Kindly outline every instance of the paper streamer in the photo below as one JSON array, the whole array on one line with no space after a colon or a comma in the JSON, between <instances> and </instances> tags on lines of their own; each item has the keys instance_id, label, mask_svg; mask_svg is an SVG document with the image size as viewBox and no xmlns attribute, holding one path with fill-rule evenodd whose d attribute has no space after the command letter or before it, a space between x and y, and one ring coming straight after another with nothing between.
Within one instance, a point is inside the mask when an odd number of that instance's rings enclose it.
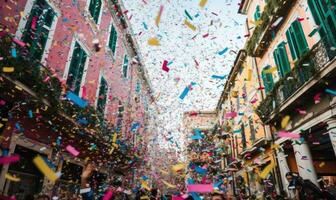
<instances>
[{"instance_id":1,"label":"paper streamer","mask_svg":"<svg viewBox=\"0 0 336 200\"><path fill-rule=\"evenodd\" d=\"M330 94L334 96L336 96L336 91L334 90L329 89L325 89L325 92Z\"/></svg>"},{"instance_id":2,"label":"paper streamer","mask_svg":"<svg viewBox=\"0 0 336 200\"><path fill-rule=\"evenodd\" d=\"M223 51L218 52L219 55L223 55L230 49L227 47L222 50Z\"/></svg>"},{"instance_id":3,"label":"paper streamer","mask_svg":"<svg viewBox=\"0 0 336 200\"><path fill-rule=\"evenodd\" d=\"M276 165L272 162L266 167L265 168L262 172L261 172L259 176L261 177L259 178L265 179L267 176L275 166Z\"/></svg>"},{"instance_id":4,"label":"paper streamer","mask_svg":"<svg viewBox=\"0 0 336 200\"><path fill-rule=\"evenodd\" d=\"M184 198L179 196L174 196L173 194L172 199L173 200L184 200Z\"/></svg>"},{"instance_id":5,"label":"paper streamer","mask_svg":"<svg viewBox=\"0 0 336 200\"><path fill-rule=\"evenodd\" d=\"M159 26L159 22L160 23L163 10L163 9L164 8L162 4L160 7L160 9L156 18L155 21L156 26Z\"/></svg>"},{"instance_id":6,"label":"paper streamer","mask_svg":"<svg viewBox=\"0 0 336 200\"><path fill-rule=\"evenodd\" d=\"M163 61L162 70L168 72L169 72L170 69L168 67L168 61L166 60Z\"/></svg>"},{"instance_id":7,"label":"paper streamer","mask_svg":"<svg viewBox=\"0 0 336 200\"><path fill-rule=\"evenodd\" d=\"M5 179L7 179L14 182L19 182L20 180L20 178L19 177L15 177L7 173L5 175Z\"/></svg>"},{"instance_id":8,"label":"paper streamer","mask_svg":"<svg viewBox=\"0 0 336 200\"><path fill-rule=\"evenodd\" d=\"M203 8L204 6L205 8L205 4L206 5L208 0L201 0L199 4L199 6Z\"/></svg>"},{"instance_id":9,"label":"paper streamer","mask_svg":"<svg viewBox=\"0 0 336 200\"><path fill-rule=\"evenodd\" d=\"M285 131L279 131L278 133L278 137L284 138L282 137L287 138L296 139L300 139L300 135L298 134Z\"/></svg>"},{"instance_id":10,"label":"paper streamer","mask_svg":"<svg viewBox=\"0 0 336 200\"><path fill-rule=\"evenodd\" d=\"M14 72L14 67L4 67L3 66L2 71L6 73L10 73Z\"/></svg>"},{"instance_id":11,"label":"paper streamer","mask_svg":"<svg viewBox=\"0 0 336 200\"><path fill-rule=\"evenodd\" d=\"M108 189L103 198L103 200L110 200L112 198L113 194L112 190L110 189Z\"/></svg>"},{"instance_id":12,"label":"paper streamer","mask_svg":"<svg viewBox=\"0 0 336 200\"><path fill-rule=\"evenodd\" d=\"M192 192L205 193L211 193L213 190L214 189L213 184L189 184L187 188L188 192Z\"/></svg>"},{"instance_id":13,"label":"paper streamer","mask_svg":"<svg viewBox=\"0 0 336 200\"><path fill-rule=\"evenodd\" d=\"M46 164L42 157L38 155L39 156L36 156L33 160L33 162L36 166L41 172L42 173L51 181L54 182L59 178L55 172Z\"/></svg>"},{"instance_id":14,"label":"paper streamer","mask_svg":"<svg viewBox=\"0 0 336 200\"><path fill-rule=\"evenodd\" d=\"M10 156L1 156L0 159L0 164L4 165L14 163L19 161L20 160L20 156L18 155L14 155Z\"/></svg>"},{"instance_id":15,"label":"paper streamer","mask_svg":"<svg viewBox=\"0 0 336 200\"><path fill-rule=\"evenodd\" d=\"M179 98L182 100L186 97L189 92L189 87L186 87L182 93L181 94Z\"/></svg>"},{"instance_id":16,"label":"paper streamer","mask_svg":"<svg viewBox=\"0 0 336 200\"><path fill-rule=\"evenodd\" d=\"M196 31L197 28L186 19L185 18L184 23L188 28L189 28L194 31Z\"/></svg>"},{"instance_id":17,"label":"paper streamer","mask_svg":"<svg viewBox=\"0 0 336 200\"><path fill-rule=\"evenodd\" d=\"M156 38L150 38L148 41L148 45L153 46L160 46L160 43L158 39Z\"/></svg>"},{"instance_id":18,"label":"paper streamer","mask_svg":"<svg viewBox=\"0 0 336 200\"><path fill-rule=\"evenodd\" d=\"M181 170L185 168L187 166L183 163L179 163L181 164L177 164L173 166L172 167L172 171L176 172Z\"/></svg>"},{"instance_id":19,"label":"paper streamer","mask_svg":"<svg viewBox=\"0 0 336 200\"><path fill-rule=\"evenodd\" d=\"M284 117L281 122L281 126L282 128L286 128L290 120L290 115L289 117L288 115Z\"/></svg>"},{"instance_id":20,"label":"paper streamer","mask_svg":"<svg viewBox=\"0 0 336 200\"><path fill-rule=\"evenodd\" d=\"M163 184L164 183L168 188L176 188L176 186L169 183L163 180L161 180Z\"/></svg>"},{"instance_id":21,"label":"paper streamer","mask_svg":"<svg viewBox=\"0 0 336 200\"><path fill-rule=\"evenodd\" d=\"M227 75L222 76L216 75L212 75L211 78L216 79L218 79L223 80L227 78Z\"/></svg>"},{"instance_id":22,"label":"paper streamer","mask_svg":"<svg viewBox=\"0 0 336 200\"><path fill-rule=\"evenodd\" d=\"M14 38L11 40L20 46L23 47L25 47L26 44L22 41L17 39L18 38Z\"/></svg>"},{"instance_id":23,"label":"paper streamer","mask_svg":"<svg viewBox=\"0 0 336 200\"><path fill-rule=\"evenodd\" d=\"M190 14L189 14L187 10L184 10L184 12L186 15L190 20L194 20L193 19Z\"/></svg>"},{"instance_id":24,"label":"paper streamer","mask_svg":"<svg viewBox=\"0 0 336 200\"><path fill-rule=\"evenodd\" d=\"M75 148L70 145L67 145L66 148L66 150L74 156L75 156L75 157L79 155L80 152L75 149Z\"/></svg>"},{"instance_id":25,"label":"paper streamer","mask_svg":"<svg viewBox=\"0 0 336 200\"><path fill-rule=\"evenodd\" d=\"M84 108L88 106L88 101L84 100L72 92L68 91L67 94L67 98L71 101L77 105L82 108Z\"/></svg>"}]
</instances>

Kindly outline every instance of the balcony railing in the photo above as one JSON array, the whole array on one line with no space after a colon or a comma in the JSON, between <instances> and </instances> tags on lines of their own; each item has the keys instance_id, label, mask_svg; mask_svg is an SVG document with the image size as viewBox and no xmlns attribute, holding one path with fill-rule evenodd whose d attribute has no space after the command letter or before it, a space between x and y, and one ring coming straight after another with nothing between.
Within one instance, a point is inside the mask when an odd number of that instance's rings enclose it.
<instances>
[{"instance_id":1,"label":"balcony railing","mask_svg":"<svg viewBox=\"0 0 336 200\"><path fill-rule=\"evenodd\" d=\"M85 127L103 134L100 135L107 139L106 135L112 132L111 126L107 124L103 118L99 118L99 115L92 106L88 106L84 109L74 105L69 101L62 100L64 95L66 88L56 76L56 72L47 67L31 56L27 48L15 44L12 40L12 36L6 35L0 38L0 55L3 57L0 63L0 75L9 79L9 80L16 81L23 85L37 95L34 95L37 99L49 106L48 110L54 113L58 113L75 122L80 118L85 119L88 123ZM9 73L3 72L3 67L13 67L14 71ZM76 116L77 119L73 119L71 116ZM8 88L9 91L11 88ZM11 52L15 51L15 53Z\"/></svg>"},{"instance_id":2,"label":"balcony railing","mask_svg":"<svg viewBox=\"0 0 336 200\"><path fill-rule=\"evenodd\" d=\"M275 85L273 89L269 92L264 100L260 104L256 110L257 113L263 122L267 122L271 114L278 112L281 106L288 100L299 90L304 87L305 83L306 83L313 78L318 76L320 70L323 69L330 60L335 57L335 52L329 44L325 40L321 40L321 41L314 45L312 49L298 60L295 64L295 67L284 77L279 80Z\"/></svg>"}]
</instances>

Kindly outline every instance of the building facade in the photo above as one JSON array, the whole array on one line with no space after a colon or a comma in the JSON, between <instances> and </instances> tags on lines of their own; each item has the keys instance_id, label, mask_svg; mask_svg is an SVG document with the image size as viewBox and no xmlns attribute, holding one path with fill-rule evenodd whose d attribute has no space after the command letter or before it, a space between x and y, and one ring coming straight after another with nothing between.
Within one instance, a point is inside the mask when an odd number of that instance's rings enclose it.
<instances>
[{"instance_id":1,"label":"building facade","mask_svg":"<svg viewBox=\"0 0 336 200\"><path fill-rule=\"evenodd\" d=\"M255 68L262 86L257 86L262 91L261 98L256 104L255 112L263 123L268 126L270 131L273 145L273 151L278 161L272 167L279 168L282 190L290 193L285 175L288 172L297 172L304 179L308 179L319 187L322 181L328 182L328 186L335 186L335 150L334 117L335 87L334 81L335 65L335 31L336 24L335 1L302 0L288 1L272 0L268 1L258 0L246 0L241 2L239 12L246 15L247 42L245 46L248 58L252 60L251 67Z\"/></svg>"},{"instance_id":2,"label":"building facade","mask_svg":"<svg viewBox=\"0 0 336 200\"><path fill-rule=\"evenodd\" d=\"M95 160L101 169L96 174L106 180L112 174L127 175L115 168L129 167L128 162L132 163L141 160L147 151L148 137L152 132L147 127L150 122L150 107L154 100L137 45L132 36L132 32L121 2L101 0L65 1L43 0L21 0L8 2L0 8L1 66L1 113L0 130L2 137L1 146L2 156L20 155L22 163L12 165L5 165L1 168L0 191L6 195L16 194L18 199L22 199L27 195L43 191L50 194L63 187L74 193L78 192L80 173L87 160ZM52 169L62 174L56 183L52 183L33 166L32 159L38 154L47 159ZM78 150L79 156L72 155L66 149L67 144ZM5 178L9 174L21 177L21 182L15 182Z\"/></svg>"}]
</instances>

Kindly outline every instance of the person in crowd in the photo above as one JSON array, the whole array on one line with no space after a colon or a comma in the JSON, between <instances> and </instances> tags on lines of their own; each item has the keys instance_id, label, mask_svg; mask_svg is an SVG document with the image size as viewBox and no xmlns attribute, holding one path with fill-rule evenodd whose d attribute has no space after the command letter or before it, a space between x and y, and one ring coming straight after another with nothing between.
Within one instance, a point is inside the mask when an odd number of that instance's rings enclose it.
<instances>
[{"instance_id":1,"label":"person in crowd","mask_svg":"<svg viewBox=\"0 0 336 200\"><path fill-rule=\"evenodd\" d=\"M299 200L320 200L325 199L323 194L321 190L313 183L309 180L303 180L297 173L289 172L286 175L286 179L288 180L289 184L288 189L293 190L295 195L294 199Z\"/></svg>"}]
</instances>

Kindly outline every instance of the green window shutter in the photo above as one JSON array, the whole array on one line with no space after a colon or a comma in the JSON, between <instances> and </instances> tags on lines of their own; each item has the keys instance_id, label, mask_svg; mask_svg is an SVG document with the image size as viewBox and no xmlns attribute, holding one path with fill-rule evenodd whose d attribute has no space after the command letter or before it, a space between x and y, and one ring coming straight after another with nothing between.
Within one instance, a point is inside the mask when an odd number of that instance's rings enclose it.
<instances>
[{"instance_id":1,"label":"green window shutter","mask_svg":"<svg viewBox=\"0 0 336 200\"><path fill-rule=\"evenodd\" d=\"M117 32L114 26L112 25L110 34L109 45L108 45L111 50L113 53L114 55L116 51L117 37Z\"/></svg>"},{"instance_id":2,"label":"green window shutter","mask_svg":"<svg viewBox=\"0 0 336 200\"><path fill-rule=\"evenodd\" d=\"M290 64L288 59L287 52L285 47L285 43L280 43L282 44L278 45L278 55L280 66L281 74L283 78L287 73L291 71Z\"/></svg>"},{"instance_id":3,"label":"green window shutter","mask_svg":"<svg viewBox=\"0 0 336 200\"><path fill-rule=\"evenodd\" d=\"M291 26L293 30L293 32L295 36L298 48L298 52L299 56L301 56L309 50L308 44L306 39L305 36L301 23L297 20L295 20L292 24Z\"/></svg>"},{"instance_id":4,"label":"green window shutter","mask_svg":"<svg viewBox=\"0 0 336 200\"><path fill-rule=\"evenodd\" d=\"M79 93L82 80L83 72L84 74L84 69L86 61L87 55L85 52L77 42L76 42L71 60L69 70L67 81L67 85L74 93L78 95Z\"/></svg>"},{"instance_id":5,"label":"green window shutter","mask_svg":"<svg viewBox=\"0 0 336 200\"><path fill-rule=\"evenodd\" d=\"M127 78L128 68L129 61L127 55L125 55L124 58L122 71L123 73L123 77L126 78Z\"/></svg>"},{"instance_id":6,"label":"green window shutter","mask_svg":"<svg viewBox=\"0 0 336 200\"><path fill-rule=\"evenodd\" d=\"M31 11L29 16L23 33L22 40L30 46L28 47L30 55L34 60L41 61L43 54L51 27L52 24L55 18L56 14L50 6L45 0L37 0L34 4Z\"/></svg>"},{"instance_id":7,"label":"green window shutter","mask_svg":"<svg viewBox=\"0 0 336 200\"><path fill-rule=\"evenodd\" d=\"M100 85L99 89L97 105L97 111L101 114L103 115L104 113L107 100L108 85L107 84L106 80L103 78L105 77L101 77Z\"/></svg>"},{"instance_id":8,"label":"green window shutter","mask_svg":"<svg viewBox=\"0 0 336 200\"><path fill-rule=\"evenodd\" d=\"M261 18L261 13L259 4L258 6L257 4L256 9L254 15L254 20L257 21Z\"/></svg>"},{"instance_id":9,"label":"green window shutter","mask_svg":"<svg viewBox=\"0 0 336 200\"><path fill-rule=\"evenodd\" d=\"M96 24L98 21L101 9L102 4L102 0L90 0L89 11L91 15L91 16L95 22Z\"/></svg>"},{"instance_id":10,"label":"green window shutter","mask_svg":"<svg viewBox=\"0 0 336 200\"><path fill-rule=\"evenodd\" d=\"M336 2L335 0L308 0L308 4L311 11L314 19L317 25L320 27L319 32L322 39L328 44L332 46L336 46L336 14L335 10Z\"/></svg>"},{"instance_id":11,"label":"green window shutter","mask_svg":"<svg viewBox=\"0 0 336 200\"><path fill-rule=\"evenodd\" d=\"M266 73L266 70L268 70L272 67L269 65L265 67L262 71L262 78L264 85L266 93L267 94L272 90L274 86L274 82L272 73Z\"/></svg>"},{"instance_id":12,"label":"green window shutter","mask_svg":"<svg viewBox=\"0 0 336 200\"><path fill-rule=\"evenodd\" d=\"M298 58L297 52L298 50L296 45L295 38L293 35L293 33L292 26L290 26L288 30L286 32L287 41L289 45L291 54L294 61L295 60Z\"/></svg>"}]
</instances>

